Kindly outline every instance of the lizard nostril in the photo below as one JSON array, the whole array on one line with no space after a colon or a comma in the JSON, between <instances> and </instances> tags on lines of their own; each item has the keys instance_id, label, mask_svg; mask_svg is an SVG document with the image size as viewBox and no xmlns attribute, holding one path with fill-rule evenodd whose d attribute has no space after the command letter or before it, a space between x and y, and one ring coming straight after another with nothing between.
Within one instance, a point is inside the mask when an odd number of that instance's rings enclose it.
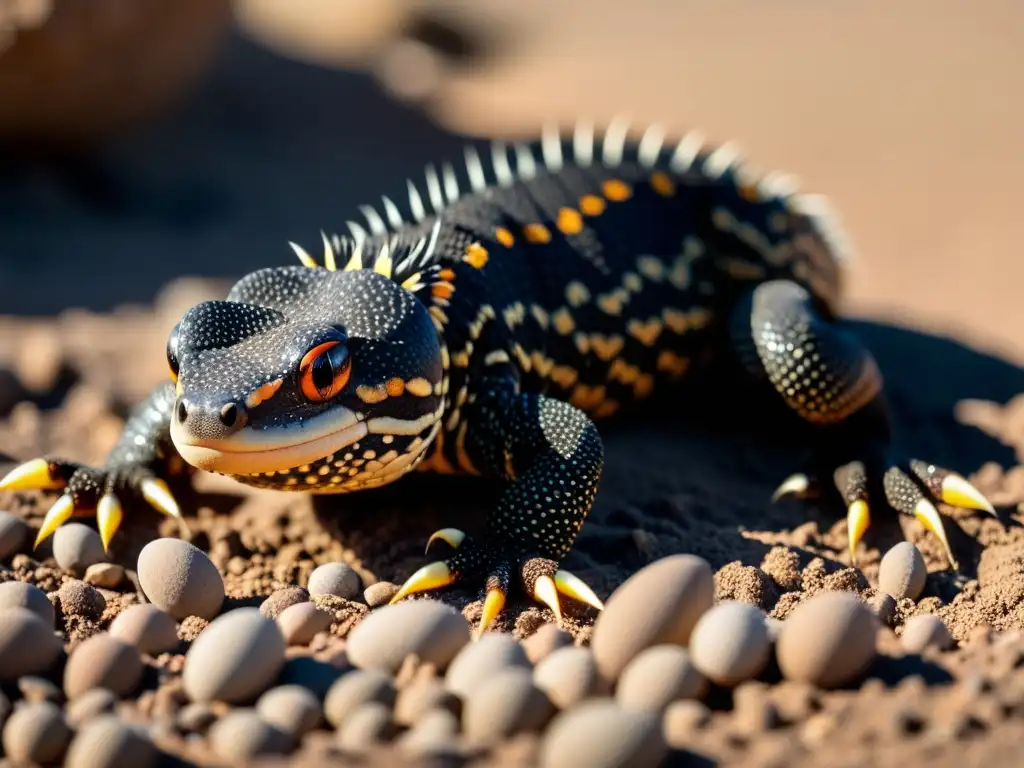
<instances>
[{"instance_id":1,"label":"lizard nostril","mask_svg":"<svg viewBox=\"0 0 1024 768\"><path fill-rule=\"evenodd\" d=\"M237 422L239 415L239 410L236 404L232 403L229 403L221 408L219 415L221 423L226 427L231 427Z\"/></svg>"},{"instance_id":2,"label":"lizard nostril","mask_svg":"<svg viewBox=\"0 0 1024 768\"><path fill-rule=\"evenodd\" d=\"M183 424L186 422L188 415L188 408L184 400L179 400L176 410L177 418L179 423Z\"/></svg>"}]
</instances>

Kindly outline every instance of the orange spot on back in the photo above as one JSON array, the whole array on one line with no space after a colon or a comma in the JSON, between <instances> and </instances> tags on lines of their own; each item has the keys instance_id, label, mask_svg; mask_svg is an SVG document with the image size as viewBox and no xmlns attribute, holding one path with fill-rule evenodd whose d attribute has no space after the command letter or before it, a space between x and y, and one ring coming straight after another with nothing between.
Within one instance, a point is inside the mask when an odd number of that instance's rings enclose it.
<instances>
[{"instance_id":1,"label":"orange spot on back","mask_svg":"<svg viewBox=\"0 0 1024 768\"><path fill-rule=\"evenodd\" d=\"M655 171L650 178L650 183L655 192L661 196L668 197L674 194L676 189L675 183L669 175L662 171Z\"/></svg>"},{"instance_id":2,"label":"orange spot on back","mask_svg":"<svg viewBox=\"0 0 1024 768\"><path fill-rule=\"evenodd\" d=\"M524 227L523 233L527 240L532 243L546 243L551 241L551 234L547 227L542 224L529 224Z\"/></svg>"},{"instance_id":3,"label":"orange spot on back","mask_svg":"<svg viewBox=\"0 0 1024 768\"><path fill-rule=\"evenodd\" d=\"M504 227L497 227L495 234L496 240L502 245L506 247L510 247L514 244L515 239L511 231Z\"/></svg>"},{"instance_id":4,"label":"orange spot on back","mask_svg":"<svg viewBox=\"0 0 1024 768\"><path fill-rule=\"evenodd\" d=\"M405 385L403 380L396 377L387 381L385 388L389 396L396 397L401 395L404 393Z\"/></svg>"},{"instance_id":5,"label":"orange spot on back","mask_svg":"<svg viewBox=\"0 0 1024 768\"><path fill-rule=\"evenodd\" d=\"M583 230L583 222L582 215L577 211L570 208L564 207L559 210L557 221L557 225L562 234L571 235L577 234Z\"/></svg>"},{"instance_id":6,"label":"orange spot on back","mask_svg":"<svg viewBox=\"0 0 1024 768\"><path fill-rule=\"evenodd\" d=\"M452 281L455 277L455 272L450 268L443 268L437 275L443 280Z\"/></svg>"},{"instance_id":7,"label":"orange spot on back","mask_svg":"<svg viewBox=\"0 0 1024 768\"><path fill-rule=\"evenodd\" d=\"M760 195L757 186L753 184L743 185L738 188L739 194L747 201L756 203L760 201Z\"/></svg>"},{"instance_id":8,"label":"orange spot on back","mask_svg":"<svg viewBox=\"0 0 1024 768\"><path fill-rule=\"evenodd\" d=\"M629 185L620 180L615 179L611 179L604 182L602 186L604 196L609 200L617 202L627 200L632 195L632 191Z\"/></svg>"},{"instance_id":9,"label":"orange spot on back","mask_svg":"<svg viewBox=\"0 0 1024 768\"><path fill-rule=\"evenodd\" d=\"M446 283L436 283L431 288L431 292L433 296L446 299L452 295L453 289L451 285Z\"/></svg>"},{"instance_id":10,"label":"orange spot on back","mask_svg":"<svg viewBox=\"0 0 1024 768\"><path fill-rule=\"evenodd\" d=\"M487 263L489 255L487 249L478 243L472 243L466 247L466 253L463 260L475 268L480 269Z\"/></svg>"},{"instance_id":11,"label":"orange spot on back","mask_svg":"<svg viewBox=\"0 0 1024 768\"><path fill-rule=\"evenodd\" d=\"M595 195L585 195L580 200L580 209L583 214L590 216L597 216L604 212L606 205L605 201L601 198Z\"/></svg>"}]
</instances>

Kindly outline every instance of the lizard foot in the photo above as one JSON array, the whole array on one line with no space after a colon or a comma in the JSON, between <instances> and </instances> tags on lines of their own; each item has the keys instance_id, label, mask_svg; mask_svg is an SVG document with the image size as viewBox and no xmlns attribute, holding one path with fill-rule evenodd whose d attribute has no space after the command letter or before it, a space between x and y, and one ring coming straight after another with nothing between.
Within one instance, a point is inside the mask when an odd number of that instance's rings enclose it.
<instances>
[{"instance_id":1,"label":"lizard foot","mask_svg":"<svg viewBox=\"0 0 1024 768\"><path fill-rule=\"evenodd\" d=\"M997 516L994 508L983 494L958 473L917 459L912 459L907 462L891 466L881 474L881 484L889 505L901 513L915 517L922 525L940 541L953 568L958 570L958 564L952 552L940 514L932 500L937 500L949 505L981 511ZM853 461L835 469L832 480L846 504L851 562L856 565L856 548L870 524L870 510L868 494L869 481L873 479L862 461ZM804 498L814 495L820 488L819 483L808 474L798 473L786 479L773 494L773 501L788 495Z\"/></svg>"},{"instance_id":2,"label":"lizard foot","mask_svg":"<svg viewBox=\"0 0 1024 768\"><path fill-rule=\"evenodd\" d=\"M558 568L554 560L537 556L496 553L470 540L463 531L447 527L432 534L426 545L427 552L435 541L443 540L456 550L456 554L446 560L433 562L421 568L408 578L389 603L393 604L411 594L444 587L473 576L486 574L483 610L476 637L480 637L490 626L504 607L512 574L517 571L526 593L550 608L560 624L561 618L560 593L603 611L603 603L585 582L569 572Z\"/></svg>"},{"instance_id":3,"label":"lizard foot","mask_svg":"<svg viewBox=\"0 0 1024 768\"><path fill-rule=\"evenodd\" d=\"M106 550L123 519L122 498L128 495L141 497L162 514L181 519L179 506L165 482L143 468L132 465L118 468L96 468L55 458L38 458L20 465L0 480L0 491L64 490L46 514L35 541L35 548L71 517L96 515L98 530Z\"/></svg>"}]
</instances>

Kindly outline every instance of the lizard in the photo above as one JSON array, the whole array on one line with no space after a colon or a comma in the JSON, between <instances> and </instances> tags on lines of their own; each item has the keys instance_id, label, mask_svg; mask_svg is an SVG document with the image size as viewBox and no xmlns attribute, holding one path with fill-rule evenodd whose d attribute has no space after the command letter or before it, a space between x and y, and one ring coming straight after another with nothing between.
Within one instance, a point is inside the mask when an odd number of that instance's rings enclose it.
<instances>
[{"instance_id":1,"label":"lizard","mask_svg":"<svg viewBox=\"0 0 1024 768\"><path fill-rule=\"evenodd\" d=\"M996 514L986 497L958 473L912 457L894 447L882 375L871 353L839 321L844 282L853 249L826 197L800 191L791 176L753 171L733 141L713 144L697 130L670 141L661 124L633 131L630 120L618 117L599 129L593 121L543 128L532 139L466 143L464 161L429 165L422 185L408 181L408 201L362 206L343 234L321 234L322 259L289 242L300 263L260 269L240 278L222 300L204 301L187 310L167 338L169 377L129 414L123 432L101 467L50 457L28 460L0 480L0 490L63 490L39 528L36 546L72 516L94 515L105 548L123 520L122 499L144 500L165 514L182 517L166 479L182 472L217 472L258 488L314 493L350 493L391 483L413 470L487 477L504 486L477 536L445 527L427 539L449 543L452 555L423 565L403 583L391 602L457 583L480 586L483 601L480 634L500 615L514 582L561 619L561 595L603 610L603 603L584 581L561 567L593 504L604 465L600 421L727 358L740 374L775 392L792 416L816 433L812 462L783 481L771 499L806 498L831 486L845 504L852 563L879 491L893 510L916 518L940 540L952 566L957 567L935 501Z\"/></svg>"}]
</instances>

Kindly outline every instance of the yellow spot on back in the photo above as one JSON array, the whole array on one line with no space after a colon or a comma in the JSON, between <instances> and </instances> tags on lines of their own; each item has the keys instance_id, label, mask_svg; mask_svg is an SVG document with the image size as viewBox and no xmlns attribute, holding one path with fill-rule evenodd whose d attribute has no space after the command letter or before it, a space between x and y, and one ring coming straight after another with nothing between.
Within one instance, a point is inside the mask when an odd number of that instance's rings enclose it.
<instances>
[{"instance_id":1,"label":"yellow spot on back","mask_svg":"<svg viewBox=\"0 0 1024 768\"><path fill-rule=\"evenodd\" d=\"M495 238L500 244L506 247L510 247L514 244L515 239L511 231L504 227L498 227L495 232Z\"/></svg>"},{"instance_id":2,"label":"yellow spot on back","mask_svg":"<svg viewBox=\"0 0 1024 768\"><path fill-rule=\"evenodd\" d=\"M365 385L361 385L356 388L356 395L363 401L370 404L379 403L388 398L388 393L385 387L373 387Z\"/></svg>"},{"instance_id":3,"label":"yellow spot on back","mask_svg":"<svg viewBox=\"0 0 1024 768\"><path fill-rule=\"evenodd\" d=\"M607 374L607 378L612 381L617 381L623 384L628 385L632 384L640 377L640 372L638 368L625 362L620 358L616 358L612 363Z\"/></svg>"},{"instance_id":4,"label":"yellow spot on back","mask_svg":"<svg viewBox=\"0 0 1024 768\"><path fill-rule=\"evenodd\" d=\"M552 322L555 329L560 335L568 335L573 332L576 326L571 314L566 307L562 307L555 312L551 317Z\"/></svg>"},{"instance_id":5,"label":"yellow spot on back","mask_svg":"<svg viewBox=\"0 0 1024 768\"><path fill-rule=\"evenodd\" d=\"M652 256L640 256L637 261L637 266L641 274L648 279L657 282L661 282L665 276L665 265L659 258Z\"/></svg>"},{"instance_id":6,"label":"yellow spot on back","mask_svg":"<svg viewBox=\"0 0 1024 768\"><path fill-rule=\"evenodd\" d=\"M432 393L433 388L428 380L422 377L416 377L405 382L405 390L412 395L419 397L426 397Z\"/></svg>"},{"instance_id":7,"label":"yellow spot on back","mask_svg":"<svg viewBox=\"0 0 1024 768\"><path fill-rule=\"evenodd\" d=\"M571 281L566 288L566 298L568 303L574 307L578 307L587 302L590 297L590 291L581 281Z\"/></svg>"},{"instance_id":8,"label":"yellow spot on back","mask_svg":"<svg viewBox=\"0 0 1024 768\"><path fill-rule=\"evenodd\" d=\"M609 179L604 182L602 186L604 196L609 200L618 202L627 200L631 197L632 193L630 186L621 180L613 179Z\"/></svg>"},{"instance_id":9,"label":"yellow spot on back","mask_svg":"<svg viewBox=\"0 0 1024 768\"><path fill-rule=\"evenodd\" d=\"M246 399L245 403L247 407L254 408L271 398L278 391L281 386L283 379L278 379L264 384L251 393Z\"/></svg>"},{"instance_id":10,"label":"yellow spot on back","mask_svg":"<svg viewBox=\"0 0 1024 768\"><path fill-rule=\"evenodd\" d=\"M558 228L563 234L570 235L578 234L583 228L583 219L581 214L577 211L571 208L564 207L559 210L557 221Z\"/></svg>"},{"instance_id":11,"label":"yellow spot on back","mask_svg":"<svg viewBox=\"0 0 1024 768\"><path fill-rule=\"evenodd\" d=\"M685 374L689 368L690 362L689 358L679 356L670 350L662 350L659 354L656 363L657 370L668 373L673 378L678 378Z\"/></svg>"},{"instance_id":12,"label":"yellow spot on back","mask_svg":"<svg viewBox=\"0 0 1024 768\"><path fill-rule=\"evenodd\" d=\"M389 396L396 397L403 394L405 389L405 383L401 378L395 377L388 380L385 385L385 390Z\"/></svg>"},{"instance_id":13,"label":"yellow spot on back","mask_svg":"<svg viewBox=\"0 0 1024 768\"><path fill-rule=\"evenodd\" d=\"M754 203L759 202L761 198L759 190L756 184L746 184L739 186L738 191L741 197L750 202Z\"/></svg>"},{"instance_id":14,"label":"yellow spot on back","mask_svg":"<svg viewBox=\"0 0 1024 768\"><path fill-rule=\"evenodd\" d=\"M609 417L617 411L619 407L619 403L616 400L604 400L600 405L596 407L592 415L597 419Z\"/></svg>"},{"instance_id":15,"label":"yellow spot on back","mask_svg":"<svg viewBox=\"0 0 1024 768\"><path fill-rule=\"evenodd\" d=\"M531 312L540 327L547 329L549 321L549 316L545 309L539 305L535 304L531 306Z\"/></svg>"},{"instance_id":16,"label":"yellow spot on back","mask_svg":"<svg viewBox=\"0 0 1024 768\"><path fill-rule=\"evenodd\" d=\"M524 227L523 233L528 242L539 244L551 242L551 233L543 224L535 223L529 224Z\"/></svg>"},{"instance_id":17,"label":"yellow spot on back","mask_svg":"<svg viewBox=\"0 0 1024 768\"><path fill-rule=\"evenodd\" d=\"M438 274L439 279L447 281L451 281L455 279L455 271L447 267L440 270Z\"/></svg>"},{"instance_id":18,"label":"yellow spot on back","mask_svg":"<svg viewBox=\"0 0 1024 768\"><path fill-rule=\"evenodd\" d=\"M653 346L663 329L661 321L656 317L652 317L646 321L642 321L635 319L631 319L627 324L627 332L646 346Z\"/></svg>"},{"instance_id":19,"label":"yellow spot on back","mask_svg":"<svg viewBox=\"0 0 1024 768\"><path fill-rule=\"evenodd\" d=\"M599 385L592 387L582 384L578 384L573 390L570 396L569 401L571 404L586 411L592 410L597 407L604 401L606 393L606 389L604 385Z\"/></svg>"},{"instance_id":20,"label":"yellow spot on back","mask_svg":"<svg viewBox=\"0 0 1024 768\"><path fill-rule=\"evenodd\" d=\"M653 190L658 194L665 197L671 196L676 192L676 187L675 183L669 175L662 171L655 171L650 178L650 184Z\"/></svg>"},{"instance_id":21,"label":"yellow spot on back","mask_svg":"<svg viewBox=\"0 0 1024 768\"><path fill-rule=\"evenodd\" d=\"M601 198L595 195L584 195L579 202L579 207L583 214L590 216L597 216L603 213L606 207L605 201Z\"/></svg>"},{"instance_id":22,"label":"yellow spot on back","mask_svg":"<svg viewBox=\"0 0 1024 768\"><path fill-rule=\"evenodd\" d=\"M592 334L590 338L590 345L596 355L603 360L608 361L614 358L622 349L624 345L624 340L621 336L615 335L607 337L595 334Z\"/></svg>"},{"instance_id":23,"label":"yellow spot on back","mask_svg":"<svg viewBox=\"0 0 1024 768\"><path fill-rule=\"evenodd\" d=\"M550 376L551 380L566 389L572 388L578 378L578 372L568 366L556 365L551 369Z\"/></svg>"},{"instance_id":24,"label":"yellow spot on back","mask_svg":"<svg viewBox=\"0 0 1024 768\"><path fill-rule=\"evenodd\" d=\"M642 280L638 274L631 272L626 272L623 276L623 284L626 289L634 293L639 293L642 288Z\"/></svg>"},{"instance_id":25,"label":"yellow spot on back","mask_svg":"<svg viewBox=\"0 0 1024 768\"><path fill-rule=\"evenodd\" d=\"M467 246L465 256L463 260L475 268L480 269L488 262L488 251L479 242L474 242Z\"/></svg>"},{"instance_id":26,"label":"yellow spot on back","mask_svg":"<svg viewBox=\"0 0 1024 768\"><path fill-rule=\"evenodd\" d=\"M637 380L634 386L634 394L637 399L649 396L652 392L654 387L654 381L652 376L648 374L642 374Z\"/></svg>"},{"instance_id":27,"label":"yellow spot on back","mask_svg":"<svg viewBox=\"0 0 1024 768\"><path fill-rule=\"evenodd\" d=\"M599 296L597 300L598 305L605 313L616 316L621 314L625 302L628 298L628 293L622 289L616 289L610 293Z\"/></svg>"}]
</instances>

